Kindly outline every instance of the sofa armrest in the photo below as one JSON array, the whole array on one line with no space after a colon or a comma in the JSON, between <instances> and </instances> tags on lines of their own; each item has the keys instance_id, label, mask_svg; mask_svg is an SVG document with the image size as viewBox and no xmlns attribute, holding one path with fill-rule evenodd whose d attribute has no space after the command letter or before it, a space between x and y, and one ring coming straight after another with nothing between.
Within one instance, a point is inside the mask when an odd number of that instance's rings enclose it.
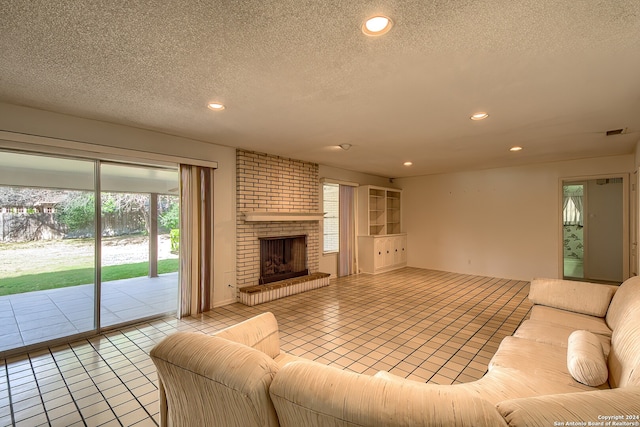
<instances>
[{"instance_id":1,"label":"sofa armrest","mask_svg":"<svg viewBox=\"0 0 640 427\"><path fill-rule=\"evenodd\" d=\"M317 363L304 361L287 364L279 371L270 387L270 394L282 427L341 425L339 426L430 426L434 425L451 426L476 426L480 425L505 426L504 421L493 405L463 390L450 386L429 385L409 380L397 381L349 372Z\"/></svg>"},{"instance_id":2,"label":"sofa armrest","mask_svg":"<svg viewBox=\"0 0 640 427\"><path fill-rule=\"evenodd\" d=\"M499 403L495 406L510 426L526 426L559 425L554 423L565 422L569 421L594 425L602 421L605 426L607 421L617 421L637 423L640 412L640 387L626 387L614 389L575 393L549 395L527 398L508 400ZM635 418L626 419L627 415Z\"/></svg>"},{"instance_id":3,"label":"sofa armrest","mask_svg":"<svg viewBox=\"0 0 640 427\"><path fill-rule=\"evenodd\" d=\"M277 416L269 396L268 389L278 369L276 362L264 353L241 344L201 333L179 332L166 337L151 350L150 355L156 367L159 385L160 426L170 425L174 427L203 425L250 426L278 426Z\"/></svg>"},{"instance_id":4,"label":"sofa armrest","mask_svg":"<svg viewBox=\"0 0 640 427\"><path fill-rule=\"evenodd\" d=\"M212 335L249 346L263 352L273 359L277 357L280 353L279 338L279 330L277 321L274 315L270 312L266 312L215 333Z\"/></svg>"},{"instance_id":5,"label":"sofa armrest","mask_svg":"<svg viewBox=\"0 0 640 427\"><path fill-rule=\"evenodd\" d=\"M586 282L573 281L560 279L536 278L531 281L529 298L532 303L589 315L599 317L605 317L612 298L618 286L605 285Z\"/></svg>"}]
</instances>

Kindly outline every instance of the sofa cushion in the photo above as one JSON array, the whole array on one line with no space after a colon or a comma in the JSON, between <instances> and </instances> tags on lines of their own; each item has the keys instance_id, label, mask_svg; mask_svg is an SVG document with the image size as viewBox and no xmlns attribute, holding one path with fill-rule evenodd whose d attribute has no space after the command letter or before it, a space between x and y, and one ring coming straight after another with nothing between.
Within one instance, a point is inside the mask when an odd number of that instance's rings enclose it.
<instances>
[{"instance_id":1,"label":"sofa cushion","mask_svg":"<svg viewBox=\"0 0 640 427\"><path fill-rule=\"evenodd\" d=\"M201 333L179 332L165 338L151 350L150 355L156 367L160 386L160 411L161 425L183 426L218 425L245 427L250 426L278 426L277 415L268 394L268 389L278 369L276 362L264 353L239 343Z\"/></svg>"},{"instance_id":2,"label":"sofa cushion","mask_svg":"<svg viewBox=\"0 0 640 427\"><path fill-rule=\"evenodd\" d=\"M266 354L271 358L275 358L280 354L279 337L279 330L276 318L271 312L266 312L249 319L215 333L212 335L249 346Z\"/></svg>"},{"instance_id":3,"label":"sofa cushion","mask_svg":"<svg viewBox=\"0 0 640 427\"><path fill-rule=\"evenodd\" d=\"M634 276L624 281L620 286L610 305L606 315L606 322L610 329L615 330L618 326L628 316L628 311L640 305L640 276Z\"/></svg>"},{"instance_id":4,"label":"sofa cushion","mask_svg":"<svg viewBox=\"0 0 640 427\"><path fill-rule=\"evenodd\" d=\"M598 317L603 317L606 315L609 305L614 294L618 286L613 286L559 279L549 279L537 278L532 280L530 288L529 299L535 304L542 305Z\"/></svg>"},{"instance_id":5,"label":"sofa cushion","mask_svg":"<svg viewBox=\"0 0 640 427\"><path fill-rule=\"evenodd\" d=\"M523 322L516 331L513 336L538 342L567 348L569 336L578 329L541 320L534 320L530 319ZM597 334L596 336L601 343L605 358L609 355L611 340L608 336Z\"/></svg>"},{"instance_id":6,"label":"sofa cushion","mask_svg":"<svg viewBox=\"0 0 640 427\"><path fill-rule=\"evenodd\" d=\"M349 372L314 362L290 362L279 371L270 387L270 394L278 415L281 427L301 427L340 426L344 427L381 426L391 427L410 426L507 426L495 407L488 402L454 386L447 385L443 386L427 384L414 381L382 378Z\"/></svg>"},{"instance_id":7,"label":"sofa cushion","mask_svg":"<svg viewBox=\"0 0 640 427\"><path fill-rule=\"evenodd\" d=\"M568 339L567 358L567 367L570 373L575 380L583 384L595 387L600 385L606 382L608 378L608 369L600 341L597 336L588 331L579 330L571 333Z\"/></svg>"},{"instance_id":8,"label":"sofa cushion","mask_svg":"<svg viewBox=\"0 0 640 427\"><path fill-rule=\"evenodd\" d=\"M568 327L574 330L588 330L596 334L611 336L611 331L605 322L605 318L591 316L540 305L535 305L531 310L530 319L544 321Z\"/></svg>"},{"instance_id":9,"label":"sofa cushion","mask_svg":"<svg viewBox=\"0 0 640 427\"><path fill-rule=\"evenodd\" d=\"M640 304L636 304L632 309L627 310L625 318L621 321L613 332L611 352L608 359L609 373L609 382L612 388L619 387L640 386Z\"/></svg>"},{"instance_id":10,"label":"sofa cushion","mask_svg":"<svg viewBox=\"0 0 640 427\"><path fill-rule=\"evenodd\" d=\"M568 425L567 421L572 422L576 425L606 425L607 421L616 420L622 425L628 420L633 426L640 411L640 387L623 389L605 390L577 393L573 393L507 400L496 404L497 409L507 422L509 426L518 427Z\"/></svg>"},{"instance_id":11,"label":"sofa cushion","mask_svg":"<svg viewBox=\"0 0 640 427\"><path fill-rule=\"evenodd\" d=\"M520 372L526 377L536 381L539 394L567 393L572 392L593 390L593 388L575 381L569 372L567 366L567 349L565 348L509 336L504 338L489 365L489 373L496 367L510 368ZM603 384L598 388L608 388L608 384Z\"/></svg>"},{"instance_id":12,"label":"sofa cushion","mask_svg":"<svg viewBox=\"0 0 640 427\"><path fill-rule=\"evenodd\" d=\"M466 383L453 385L454 387L464 389L488 401L494 405L501 401L518 397L529 397L552 392L565 393L568 387L562 385L556 386L546 379L512 368L497 366L493 366L491 370L478 380Z\"/></svg>"}]
</instances>

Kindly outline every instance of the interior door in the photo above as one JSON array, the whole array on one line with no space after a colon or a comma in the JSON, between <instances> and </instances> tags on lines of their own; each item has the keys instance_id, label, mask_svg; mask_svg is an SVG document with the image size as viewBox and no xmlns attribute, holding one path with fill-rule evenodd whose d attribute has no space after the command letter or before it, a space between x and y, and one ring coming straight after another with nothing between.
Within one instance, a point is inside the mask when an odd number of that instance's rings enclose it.
<instances>
[{"instance_id":1,"label":"interior door","mask_svg":"<svg viewBox=\"0 0 640 427\"><path fill-rule=\"evenodd\" d=\"M576 181L572 182L564 182L563 187L562 237L563 241L563 278L582 279L585 277L584 272L584 262L587 249L585 234L588 222L587 205L586 200L588 196L585 190L587 186L586 181Z\"/></svg>"},{"instance_id":2,"label":"interior door","mask_svg":"<svg viewBox=\"0 0 640 427\"><path fill-rule=\"evenodd\" d=\"M563 182L562 226L563 230L563 278L600 282L620 283L629 275L628 242L628 189L623 175L616 177L596 178Z\"/></svg>"}]
</instances>

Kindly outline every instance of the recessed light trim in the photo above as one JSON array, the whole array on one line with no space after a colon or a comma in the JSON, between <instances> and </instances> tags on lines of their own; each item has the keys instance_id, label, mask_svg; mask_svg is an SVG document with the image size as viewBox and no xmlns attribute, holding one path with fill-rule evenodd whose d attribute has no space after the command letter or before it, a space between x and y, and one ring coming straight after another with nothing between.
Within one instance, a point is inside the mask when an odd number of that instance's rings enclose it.
<instances>
[{"instance_id":1,"label":"recessed light trim","mask_svg":"<svg viewBox=\"0 0 640 427\"><path fill-rule=\"evenodd\" d=\"M410 161L407 161L403 163L403 165L409 167L407 166L411 166L414 164Z\"/></svg>"},{"instance_id":2,"label":"recessed light trim","mask_svg":"<svg viewBox=\"0 0 640 427\"><path fill-rule=\"evenodd\" d=\"M471 118L469 119L476 121L483 120L490 116L489 115L489 114L485 112L477 112L479 113L475 113L469 117Z\"/></svg>"},{"instance_id":3,"label":"recessed light trim","mask_svg":"<svg viewBox=\"0 0 640 427\"><path fill-rule=\"evenodd\" d=\"M210 109L214 111L221 111L225 109L225 108L224 104L217 102L212 102L207 105L207 107Z\"/></svg>"},{"instance_id":4,"label":"recessed light trim","mask_svg":"<svg viewBox=\"0 0 640 427\"><path fill-rule=\"evenodd\" d=\"M514 146L510 148L511 153L512 152L515 152L523 150L523 147L519 146Z\"/></svg>"},{"instance_id":5,"label":"recessed light trim","mask_svg":"<svg viewBox=\"0 0 640 427\"><path fill-rule=\"evenodd\" d=\"M383 15L377 15L367 19L363 24L362 29L363 33L369 36L378 36L386 34L390 30L393 25L393 23L391 19Z\"/></svg>"}]
</instances>

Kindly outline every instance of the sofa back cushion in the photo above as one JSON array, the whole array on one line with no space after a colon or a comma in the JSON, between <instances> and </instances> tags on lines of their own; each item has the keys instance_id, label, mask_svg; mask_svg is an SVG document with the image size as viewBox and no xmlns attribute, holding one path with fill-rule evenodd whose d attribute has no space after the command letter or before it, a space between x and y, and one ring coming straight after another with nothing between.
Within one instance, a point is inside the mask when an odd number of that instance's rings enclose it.
<instances>
[{"instance_id":1,"label":"sofa back cushion","mask_svg":"<svg viewBox=\"0 0 640 427\"><path fill-rule=\"evenodd\" d=\"M625 310L625 317L618 322L616 328L612 331L611 348L608 360L609 374L609 383L612 388L632 386L640 386L640 304L637 303Z\"/></svg>"},{"instance_id":2,"label":"sofa back cushion","mask_svg":"<svg viewBox=\"0 0 640 427\"><path fill-rule=\"evenodd\" d=\"M559 279L537 278L531 281L529 298L532 303L556 308L598 317L605 317L613 296L618 287L585 282L571 281Z\"/></svg>"},{"instance_id":3,"label":"sofa back cushion","mask_svg":"<svg viewBox=\"0 0 640 427\"><path fill-rule=\"evenodd\" d=\"M232 341L237 342L256 349L266 354L272 358L276 357L280 354L279 337L279 330L277 321L274 315L270 312L266 312L259 315L215 333L212 335Z\"/></svg>"},{"instance_id":4,"label":"sofa back cushion","mask_svg":"<svg viewBox=\"0 0 640 427\"><path fill-rule=\"evenodd\" d=\"M610 329L615 330L621 322L623 322L627 316L627 312L640 305L640 276L634 276L623 282L620 286L612 300L606 315L606 322Z\"/></svg>"},{"instance_id":5,"label":"sofa back cushion","mask_svg":"<svg viewBox=\"0 0 640 427\"><path fill-rule=\"evenodd\" d=\"M251 426L279 426L278 419L268 393L269 387L278 369L277 364L266 354L241 344L221 338L198 333L181 332L168 336L151 350L150 355L157 369L160 393L161 426L183 427L217 425L244 427Z\"/></svg>"}]
</instances>

